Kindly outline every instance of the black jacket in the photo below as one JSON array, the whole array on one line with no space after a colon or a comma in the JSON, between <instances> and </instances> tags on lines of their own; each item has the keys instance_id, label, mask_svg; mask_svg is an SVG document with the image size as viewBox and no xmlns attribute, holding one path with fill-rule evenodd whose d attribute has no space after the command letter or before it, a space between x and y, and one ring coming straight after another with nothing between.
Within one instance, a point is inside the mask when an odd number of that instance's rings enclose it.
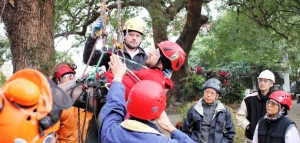
<instances>
[{"instance_id":1,"label":"black jacket","mask_svg":"<svg viewBox=\"0 0 300 143\"><path fill-rule=\"evenodd\" d=\"M259 91L257 96L249 96L244 99L244 101L246 105L248 115L247 118L249 121L250 122L249 129L245 131L245 134L247 138L252 140L256 126L261 117L263 117L266 113L266 100L268 98L272 91L270 90L264 98L266 99L260 99L262 98L260 97L264 95L261 95L260 96L260 91Z\"/></svg>"},{"instance_id":2,"label":"black jacket","mask_svg":"<svg viewBox=\"0 0 300 143\"><path fill-rule=\"evenodd\" d=\"M284 143L285 141L285 134L287 129L291 124L295 124L294 122L282 115L278 120L272 121L267 120L263 118L260 119L258 127L258 142L261 143Z\"/></svg>"},{"instance_id":3,"label":"black jacket","mask_svg":"<svg viewBox=\"0 0 300 143\"><path fill-rule=\"evenodd\" d=\"M147 56L145 52L142 48L138 47L139 51L139 53L138 54L133 57L135 58L131 59L131 58L129 54L124 47L124 55L126 59L133 60L133 61L138 63L142 65L145 65L145 62L147 58ZM86 65L95 44L96 41L97 40L90 37L89 36L86 42L83 54L83 60ZM92 58L89 64L90 66L97 65L97 63L101 56L101 51L99 50L95 50L93 54ZM109 66L108 63L110 60L110 54L106 53L105 53L99 66L100 66L104 65L107 70ZM142 67L141 66L130 62L126 60L126 65L128 69L133 70L139 71ZM112 51L111 47L107 50Z\"/></svg>"}]
</instances>

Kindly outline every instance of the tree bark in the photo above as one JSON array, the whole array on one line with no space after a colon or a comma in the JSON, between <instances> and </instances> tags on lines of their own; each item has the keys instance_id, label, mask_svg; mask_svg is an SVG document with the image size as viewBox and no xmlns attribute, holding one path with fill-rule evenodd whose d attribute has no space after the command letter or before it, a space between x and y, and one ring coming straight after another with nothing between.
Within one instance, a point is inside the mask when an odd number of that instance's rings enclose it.
<instances>
[{"instance_id":1,"label":"tree bark","mask_svg":"<svg viewBox=\"0 0 300 143\"><path fill-rule=\"evenodd\" d=\"M0 3L1 10L4 5L4 10L2 16L5 27L11 46L13 68L13 72L26 68L30 68L38 70L47 75L50 75L54 66L55 59L54 36L54 26L53 22L54 12L54 0L14 0L1 4Z\"/></svg>"},{"instance_id":2,"label":"tree bark","mask_svg":"<svg viewBox=\"0 0 300 143\"><path fill-rule=\"evenodd\" d=\"M180 80L190 74L189 72L188 61L188 56L191 49L194 41L199 31L201 26L208 21L208 17L206 16L201 15L202 9L203 0L188 0L187 7L187 12L188 10L187 16L187 20L181 33L179 37L176 42L177 43L181 46L186 53L187 55L184 65L181 67L179 71L173 73L172 80L174 84L174 89L172 90L168 94L172 96L175 96L175 101L180 101L180 96L179 92L180 88ZM203 85L198 85L201 86Z\"/></svg>"}]
</instances>

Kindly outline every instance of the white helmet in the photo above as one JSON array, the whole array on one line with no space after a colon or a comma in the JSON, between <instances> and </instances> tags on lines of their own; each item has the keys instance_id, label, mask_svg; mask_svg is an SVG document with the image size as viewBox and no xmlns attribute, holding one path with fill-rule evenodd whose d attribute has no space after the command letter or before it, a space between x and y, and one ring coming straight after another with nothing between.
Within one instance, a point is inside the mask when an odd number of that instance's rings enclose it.
<instances>
[{"instance_id":1,"label":"white helmet","mask_svg":"<svg viewBox=\"0 0 300 143\"><path fill-rule=\"evenodd\" d=\"M261 72L258 78L258 79L263 78L268 79L272 81L272 83L275 83L275 77L273 73L274 72L272 72L268 70L265 70Z\"/></svg>"}]
</instances>

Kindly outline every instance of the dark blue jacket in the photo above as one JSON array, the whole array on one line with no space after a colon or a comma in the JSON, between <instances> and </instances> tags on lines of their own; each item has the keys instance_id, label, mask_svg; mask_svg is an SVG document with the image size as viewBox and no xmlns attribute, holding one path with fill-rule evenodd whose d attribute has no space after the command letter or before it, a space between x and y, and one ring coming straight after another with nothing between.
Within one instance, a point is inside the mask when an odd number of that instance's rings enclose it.
<instances>
[{"instance_id":1,"label":"dark blue jacket","mask_svg":"<svg viewBox=\"0 0 300 143\"><path fill-rule=\"evenodd\" d=\"M172 140L160 134L156 129L136 120L124 120L127 113L125 100L124 96L125 92L125 88L123 84L119 82L113 82L113 83L107 95L107 101L101 110L99 117L100 119L100 126L98 132L100 142L105 143L194 143L194 141L185 134L178 130L174 130L171 134ZM139 127L143 126L152 131L153 132L146 132L130 129L126 127L129 123L133 126L141 125Z\"/></svg>"},{"instance_id":2,"label":"dark blue jacket","mask_svg":"<svg viewBox=\"0 0 300 143\"><path fill-rule=\"evenodd\" d=\"M146 65L145 60L146 62L147 56L145 52L142 48L138 47L139 51L139 53L133 57L133 60L131 57L124 47L124 56L125 58L133 61L142 65ZM94 39L89 36L85 44L85 47L83 53L83 60L86 65L87 63L96 41L96 39ZM99 58L100 60L101 55L101 51L99 50L95 50L89 64L90 66L97 65ZM105 53L100 63L100 66L104 65L106 68L107 70L108 68L108 63L110 60L110 54L106 53ZM133 70L139 71L142 67L142 66L132 63L126 60L126 65L128 69ZM107 50L112 51L111 47ZM104 51L106 51L105 49Z\"/></svg>"},{"instance_id":3,"label":"dark blue jacket","mask_svg":"<svg viewBox=\"0 0 300 143\"><path fill-rule=\"evenodd\" d=\"M209 139L209 143L233 143L233 141L235 134L235 129L233 121L230 113L226 107L220 102L218 101L219 102L212 120L211 123L210 128ZM200 142L201 136L201 127L203 119L203 115L196 111L195 106L195 105L202 106L201 104L197 104L202 101L200 100L198 103L191 106L187 113L182 125L182 131L192 138L195 142Z\"/></svg>"}]
</instances>

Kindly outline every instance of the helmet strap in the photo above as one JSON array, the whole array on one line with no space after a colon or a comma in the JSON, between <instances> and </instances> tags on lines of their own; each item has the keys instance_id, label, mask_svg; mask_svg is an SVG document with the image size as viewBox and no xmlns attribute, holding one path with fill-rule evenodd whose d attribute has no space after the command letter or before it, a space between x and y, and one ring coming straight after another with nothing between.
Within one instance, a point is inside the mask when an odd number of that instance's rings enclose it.
<instances>
[{"instance_id":1,"label":"helmet strap","mask_svg":"<svg viewBox=\"0 0 300 143\"><path fill-rule=\"evenodd\" d=\"M161 60L162 56L160 56L159 60L157 62L154 66L150 67L152 69L157 69L162 70L164 68L159 68L159 64L161 64Z\"/></svg>"}]
</instances>

